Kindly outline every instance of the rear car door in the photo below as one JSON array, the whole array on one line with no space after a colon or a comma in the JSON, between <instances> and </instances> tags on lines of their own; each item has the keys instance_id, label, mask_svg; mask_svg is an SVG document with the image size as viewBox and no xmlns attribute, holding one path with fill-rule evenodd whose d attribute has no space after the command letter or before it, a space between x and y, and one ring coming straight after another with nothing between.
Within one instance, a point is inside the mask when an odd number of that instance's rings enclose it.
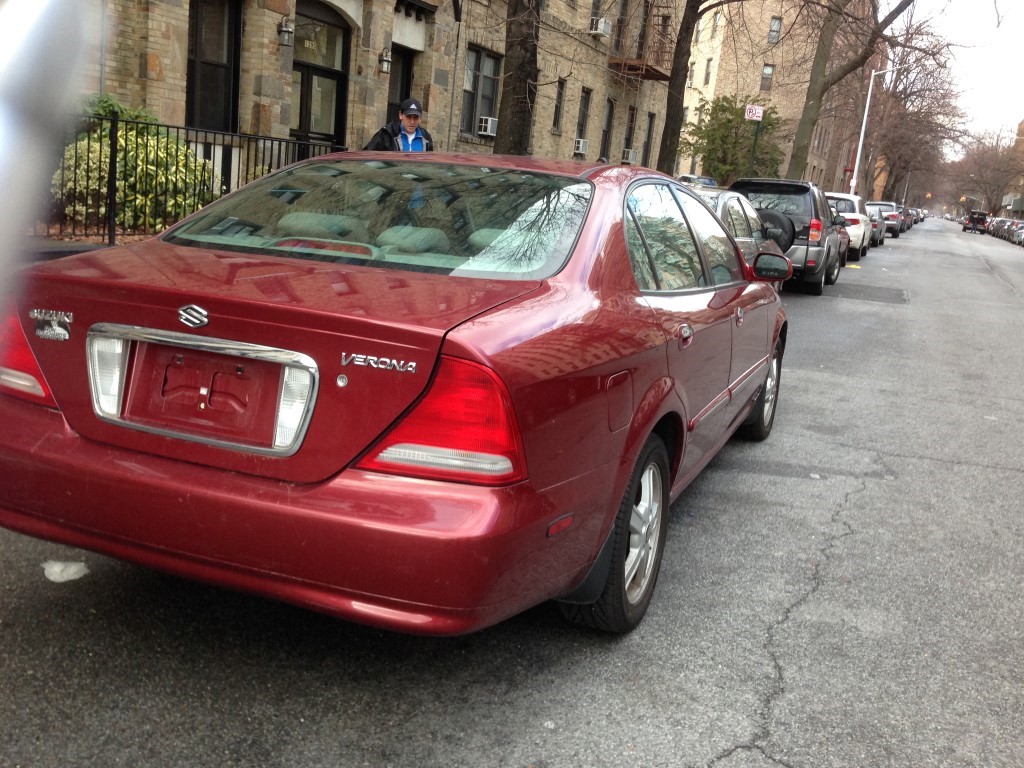
<instances>
[{"instance_id":1,"label":"rear car door","mask_svg":"<svg viewBox=\"0 0 1024 768\"><path fill-rule=\"evenodd\" d=\"M774 288L766 283L747 282L740 254L719 222L694 200L685 194L680 194L680 201L689 224L703 251L716 291L716 305L729 312L732 332L732 355L730 363L729 387L730 391L729 422L750 398L763 380L767 362L771 331L770 321L776 296Z\"/></svg>"}]
</instances>

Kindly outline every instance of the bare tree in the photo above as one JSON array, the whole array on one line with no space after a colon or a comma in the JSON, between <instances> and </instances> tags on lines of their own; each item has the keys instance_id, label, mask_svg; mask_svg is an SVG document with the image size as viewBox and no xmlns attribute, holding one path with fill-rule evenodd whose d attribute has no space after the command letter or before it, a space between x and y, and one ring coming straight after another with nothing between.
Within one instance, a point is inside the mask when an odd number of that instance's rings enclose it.
<instances>
[{"instance_id":1,"label":"bare tree","mask_svg":"<svg viewBox=\"0 0 1024 768\"><path fill-rule=\"evenodd\" d=\"M878 18L879 6L877 0L872 0L868 3L856 3L852 0L823 0L820 6L823 16L820 35L815 51L803 111L797 127L793 148L786 174L787 178L801 178L806 168L813 132L818 120L826 93L851 73L861 70L878 49L887 29L913 4L914 0L900 0L883 18ZM844 22L860 26L863 32L862 45L850 56L834 60L834 44L837 31ZM871 12L860 19L851 11L866 6Z\"/></svg>"},{"instance_id":2,"label":"bare tree","mask_svg":"<svg viewBox=\"0 0 1024 768\"><path fill-rule=\"evenodd\" d=\"M951 164L950 175L954 182L960 205L965 210L980 208L993 213L999 209L1006 194L1019 189L1019 179L1024 173L1024 156L1013 143L1006 143L998 136L982 135L976 137L962 159Z\"/></svg>"}]
</instances>

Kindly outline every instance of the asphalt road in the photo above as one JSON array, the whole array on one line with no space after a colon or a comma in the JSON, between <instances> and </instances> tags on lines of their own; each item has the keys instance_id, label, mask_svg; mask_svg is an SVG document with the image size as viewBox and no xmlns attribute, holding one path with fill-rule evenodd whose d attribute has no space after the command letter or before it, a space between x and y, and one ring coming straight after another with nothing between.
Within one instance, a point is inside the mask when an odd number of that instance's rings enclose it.
<instances>
[{"instance_id":1,"label":"asphalt road","mask_svg":"<svg viewBox=\"0 0 1024 768\"><path fill-rule=\"evenodd\" d=\"M565 625L548 605L475 635L441 641L383 633L250 597L177 580L93 555L0 531L0 767L17 766L503 767L710 766L729 768L852 766L1024 766L1024 544L1020 382L1024 379L1024 249L931 219L846 269L822 298L784 292L791 325L775 432L765 444L732 442L674 506L658 592L646 621L628 637L608 638ZM62 582L45 577L44 563L84 564L88 572Z\"/></svg>"}]
</instances>

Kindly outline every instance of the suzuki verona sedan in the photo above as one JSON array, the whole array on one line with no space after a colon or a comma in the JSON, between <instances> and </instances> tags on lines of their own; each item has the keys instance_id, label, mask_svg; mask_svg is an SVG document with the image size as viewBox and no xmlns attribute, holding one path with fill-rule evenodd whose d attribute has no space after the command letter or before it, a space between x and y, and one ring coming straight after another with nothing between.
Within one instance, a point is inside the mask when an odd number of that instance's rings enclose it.
<instances>
[{"instance_id":1,"label":"suzuki verona sedan","mask_svg":"<svg viewBox=\"0 0 1024 768\"><path fill-rule=\"evenodd\" d=\"M260 594L377 627L422 634L458 634L491 625L546 600L557 600L570 621L618 634L635 628L649 608L665 543L669 505L736 431L761 440L772 430L788 325L774 284L792 276L786 257L766 251L748 265L714 213L681 183L650 170L511 157L343 153L297 164L244 186L150 241L31 266L21 273L17 293L3 297L0 335L0 524L14 531L91 550L177 575Z\"/></svg>"}]
</instances>

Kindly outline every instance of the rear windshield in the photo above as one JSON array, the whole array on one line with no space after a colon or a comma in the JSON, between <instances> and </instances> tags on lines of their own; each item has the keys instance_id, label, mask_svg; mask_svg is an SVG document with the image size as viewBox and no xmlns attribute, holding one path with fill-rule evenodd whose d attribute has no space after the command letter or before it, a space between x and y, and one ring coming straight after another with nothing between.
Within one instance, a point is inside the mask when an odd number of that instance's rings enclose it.
<instances>
[{"instance_id":1,"label":"rear windshield","mask_svg":"<svg viewBox=\"0 0 1024 768\"><path fill-rule=\"evenodd\" d=\"M566 260L582 226L592 193L592 185L577 178L480 166L334 159L299 165L247 184L229 197L207 206L197 215L168 231L162 239L177 245L266 254L334 263L363 264L397 269L515 280L545 278L557 272Z\"/></svg>"},{"instance_id":2,"label":"rear windshield","mask_svg":"<svg viewBox=\"0 0 1024 768\"><path fill-rule=\"evenodd\" d=\"M806 190L799 191L795 190L791 191L770 189L740 189L744 193L756 208L769 208L787 214L808 218L812 216L810 196Z\"/></svg>"},{"instance_id":3,"label":"rear windshield","mask_svg":"<svg viewBox=\"0 0 1024 768\"><path fill-rule=\"evenodd\" d=\"M857 213L857 208L855 202L844 198L834 198L828 197L829 201L838 213Z\"/></svg>"}]
</instances>

